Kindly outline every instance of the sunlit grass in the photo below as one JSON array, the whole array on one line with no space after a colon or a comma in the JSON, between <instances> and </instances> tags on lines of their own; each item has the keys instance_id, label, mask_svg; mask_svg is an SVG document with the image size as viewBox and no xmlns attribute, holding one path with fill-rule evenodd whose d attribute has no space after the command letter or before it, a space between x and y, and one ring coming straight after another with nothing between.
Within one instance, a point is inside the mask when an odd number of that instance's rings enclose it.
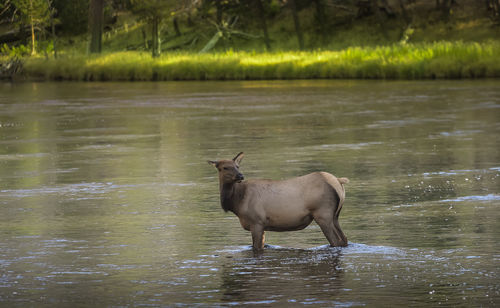
<instances>
[{"instance_id":1,"label":"sunlit grass","mask_svg":"<svg viewBox=\"0 0 500 308\"><path fill-rule=\"evenodd\" d=\"M69 80L104 81L108 80L123 81L176 80L221 80L345 78L418 79L441 78L469 78L500 77L500 42L484 43L441 42L429 44L415 44L372 47L353 47L338 51L274 52L267 53L241 52L232 51L202 54L183 52L166 53L154 60L149 53L133 52L122 52L90 56L83 55L63 56L57 59L33 58L26 59L24 72L28 78L37 78L51 80Z\"/></svg>"}]
</instances>

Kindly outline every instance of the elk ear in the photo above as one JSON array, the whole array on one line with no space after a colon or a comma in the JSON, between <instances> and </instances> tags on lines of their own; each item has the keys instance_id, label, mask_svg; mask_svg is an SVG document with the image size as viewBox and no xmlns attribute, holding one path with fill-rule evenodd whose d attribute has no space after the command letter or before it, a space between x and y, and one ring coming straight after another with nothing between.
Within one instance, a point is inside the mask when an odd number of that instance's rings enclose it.
<instances>
[{"instance_id":1,"label":"elk ear","mask_svg":"<svg viewBox=\"0 0 500 308\"><path fill-rule=\"evenodd\" d=\"M233 161L238 165L239 165L244 156L244 154L245 153L241 152L237 154L236 157L233 158Z\"/></svg>"},{"instance_id":2,"label":"elk ear","mask_svg":"<svg viewBox=\"0 0 500 308\"><path fill-rule=\"evenodd\" d=\"M207 161L208 163L209 164L213 166L216 167L216 166L218 162L217 161L213 161L209 160Z\"/></svg>"}]
</instances>

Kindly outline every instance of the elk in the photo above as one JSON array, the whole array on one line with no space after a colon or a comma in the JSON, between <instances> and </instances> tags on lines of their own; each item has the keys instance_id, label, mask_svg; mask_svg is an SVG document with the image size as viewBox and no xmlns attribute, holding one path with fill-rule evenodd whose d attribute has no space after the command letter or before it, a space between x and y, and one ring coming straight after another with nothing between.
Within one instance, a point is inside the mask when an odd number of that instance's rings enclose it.
<instances>
[{"instance_id":1,"label":"elk","mask_svg":"<svg viewBox=\"0 0 500 308\"><path fill-rule=\"evenodd\" d=\"M315 172L302 176L280 181L261 179L243 181L244 177L238 168L245 154L241 152L231 160L207 161L218 169L221 206L225 212L231 211L238 217L242 227L246 230L251 232L254 252L260 252L264 249L265 231L294 231L304 229L314 220L320 227L331 246L347 246L348 242L340 227L338 218L344 202L345 194L344 184L350 181L346 178L338 178L327 172Z\"/></svg>"}]
</instances>

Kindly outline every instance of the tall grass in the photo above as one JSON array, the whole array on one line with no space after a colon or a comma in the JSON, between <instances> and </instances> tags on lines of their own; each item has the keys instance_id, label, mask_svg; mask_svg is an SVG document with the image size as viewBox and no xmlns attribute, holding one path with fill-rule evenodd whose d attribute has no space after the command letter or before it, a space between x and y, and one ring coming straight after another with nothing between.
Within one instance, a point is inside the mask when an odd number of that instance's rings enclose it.
<instances>
[{"instance_id":1,"label":"tall grass","mask_svg":"<svg viewBox=\"0 0 500 308\"><path fill-rule=\"evenodd\" d=\"M262 53L229 51L221 53L212 53L202 54L183 52L166 53L154 60L149 54L137 52L122 52L91 56L80 55L64 56L57 59L31 58L25 59L24 72L27 78L50 80L121 81L178 80L226 80L269 79L354 78L403 79L456 78L471 78L500 77L500 42L494 41L485 43L442 42L425 44L396 45L376 47L353 47L338 51L276 52Z\"/></svg>"}]
</instances>

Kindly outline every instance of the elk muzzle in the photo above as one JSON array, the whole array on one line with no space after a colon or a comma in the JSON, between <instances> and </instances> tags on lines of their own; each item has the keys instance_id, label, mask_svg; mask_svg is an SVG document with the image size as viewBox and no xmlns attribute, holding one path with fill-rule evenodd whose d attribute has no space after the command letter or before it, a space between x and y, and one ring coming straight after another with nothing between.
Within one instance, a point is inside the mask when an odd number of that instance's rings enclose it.
<instances>
[{"instance_id":1,"label":"elk muzzle","mask_svg":"<svg viewBox=\"0 0 500 308\"><path fill-rule=\"evenodd\" d=\"M244 180L244 176L240 173L237 173L235 177L235 180L238 182L240 182Z\"/></svg>"}]
</instances>

